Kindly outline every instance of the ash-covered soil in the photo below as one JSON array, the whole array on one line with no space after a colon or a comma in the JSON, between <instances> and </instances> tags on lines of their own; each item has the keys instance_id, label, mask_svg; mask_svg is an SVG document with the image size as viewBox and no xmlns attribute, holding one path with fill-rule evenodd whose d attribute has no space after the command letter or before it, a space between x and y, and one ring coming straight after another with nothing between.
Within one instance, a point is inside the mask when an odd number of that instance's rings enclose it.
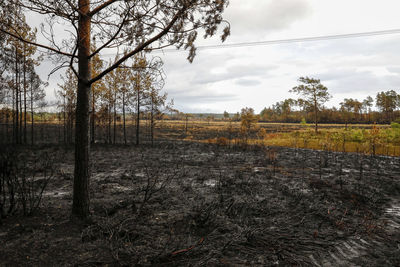
<instances>
[{"instance_id":1,"label":"ash-covered soil","mask_svg":"<svg viewBox=\"0 0 400 267\"><path fill-rule=\"evenodd\" d=\"M52 265L56 266L71 265L85 266L105 265L212 266L218 265L301 266L400 266L400 158L394 158L296 149L251 147L247 150L186 142L165 142L154 146L96 146L92 147L91 194L92 221L84 224L70 223L69 216L72 198L73 151L49 147L41 148L58 155L57 172L45 192L40 209L32 216L24 217L17 214L2 220L0 227L0 265Z\"/></svg>"}]
</instances>

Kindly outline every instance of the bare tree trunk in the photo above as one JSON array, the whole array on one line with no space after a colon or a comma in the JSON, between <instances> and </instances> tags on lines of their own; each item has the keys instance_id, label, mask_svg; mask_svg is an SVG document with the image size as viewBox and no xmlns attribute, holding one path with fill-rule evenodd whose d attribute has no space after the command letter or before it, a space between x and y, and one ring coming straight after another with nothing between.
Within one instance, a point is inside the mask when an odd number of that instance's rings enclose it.
<instances>
[{"instance_id":1,"label":"bare tree trunk","mask_svg":"<svg viewBox=\"0 0 400 267\"><path fill-rule=\"evenodd\" d=\"M112 122L111 117L111 106L109 103L107 112L108 116L108 143L111 144L111 120Z\"/></svg>"},{"instance_id":2,"label":"bare tree trunk","mask_svg":"<svg viewBox=\"0 0 400 267\"><path fill-rule=\"evenodd\" d=\"M7 142L8 142L12 141L9 139L10 134L9 136L9 114L7 110L6 117L6 132Z\"/></svg>"},{"instance_id":3,"label":"bare tree trunk","mask_svg":"<svg viewBox=\"0 0 400 267\"><path fill-rule=\"evenodd\" d=\"M62 121L61 116L61 112L58 112L58 128L57 126L58 130L58 144L61 144L62 143L61 138L61 119Z\"/></svg>"},{"instance_id":4,"label":"bare tree trunk","mask_svg":"<svg viewBox=\"0 0 400 267\"><path fill-rule=\"evenodd\" d=\"M318 102L314 101L314 115L315 129L315 133L318 133L318 108L317 103Z\"/></svg>"},{"instance_id":5,"label":"bare tree trunk","mask_svg":"<svg viewBox=\"0 0 400 267\"><path fill-rule=\"evenodd\" d=\"M12 108L11 112L12 118L12 141L10 142L15 142L16 138L15 139L16 134L15 129L16 131L15 126L16 122L15 121L16 113L15 115L16 105L16 98L15 100L16 93L13 91L16 91L16 84L12 89Z\"/></svg>"},{"instance_id":6,"label":"bare tree trunk","mask_svg":"<svg viewBox=\"0 0 400 267\"><path fill-rule=\"evenodd\" d=\"M18 58L17 49L15 46L15 105L15 123L14 127L15 129L15 143L18 144L19 142L19 95L18 72Z\"/></svg>"},{"instance_id":7,"label":"bare tree trunk","mask_svg":"<svg viewBox=\"0 0 400 267\"><path fill-rule=\"evenodd\" d=\"M136 145L139 145L139 141L140 125L140 107L138 102L137 104L137 108L136 113L137 111L136 122Z\"/></svg>"},{"instance_id":8,"label":"bare tree trunk","mask_svg":"<svg viewBox=\"0 0 400 267\"><path fill-rule=\"evenodd\" d=\"M23 80L24 92L24 144L28 143L27 142L27 104L26 97L27 93L26 86L26 64L25 47L25 42L24 45L24 63L23 68L24 68L23 72L23 76L24 82Z\"/></svg>"},{"instance_id":9,"label":"bare tree trunk","mask_svg":"<svg viewBox=\"0 0 400 267\"><path fill-rule=\"evenodd\" d=\"M185 136L187 134L188 126L188 115L186 115L185 118Z\"/></svg>"},{"instance_id":10,"label":"bare tree trunk","mask_svg":"<svg viewBox=\"0 0 400 267\"><path fill-rule=\"evenodd\" d=\"M79 0L79 10L82 14L78 26L78 36L79 40L78 45L78 59L79 73L77 97L76 114L75 154L75 163L74 176L73 195L72 216L84 219L89 216L89 207L90 203L89 194L89 152L90 148L89 139L89 105L91 89L91 85L89 81L91 77L90 46L90 36L91 18L84 14L88 14L90 9L90 0Z\"/></svg>"},{"instance_id":11,"label":"bare tree trunk","mask_svg":"<svg viewBox=\"0 0 400 267\"><path fill-rule=\"evenodd\" d=\"M31 108L31 145L34 145L34 118L33 101L33 84L31 84L31 102L30 100Z\"/></svg>"},{"instance_id":12,"label":"bare tree trunk","mask_svg":"<svg viewBox=\"0 0 400 267\"><path fill-rule=\"evenodd\" d=\"M124 138L124 142L125 146L127 144L126 131L126 124L125 107L125 92L123 92L122 96L122 100L123 116L123 130Z\"/></svg>"},{"instance_id":13,"label":"bare tree trunk","mask_svg":"<svg viewBox=\"0 0 400 267\"><path fill-rule=\"evenodd\" d=\"M19 88L19 112L20 116L19 123L19 143L22 144L22 140L23 130L22 132L23 126L23 117L22 100L22 92L21 88ZM18 80L20 81L18 82L19 86L21 85L21 76L20 74Z\"/></svg>"},{"instance_id":14,"label":"bare tree trunk","mask_svg":"<svg viewBox=\"0 0 400 267\"><path fill-rule=\"evenodd\" d=\"M64 94L63 99L63 124L64 130L63 128L64 143L66 146L67 142L67 132L66 111L66 99L65 101L66 96Z\"/></svg>"},{"instance_id":15,"label":"bare tree trunk","mask_svg":"<svg viewBox=\"0 0 400 267\"><path fill-rule=\"evenodd\" d=\"M154 143L154 116L153 101L151 104L150 124L150 128L151 144L153 147Z\"/></svg>"},{"instance_id":16,"label":"bare tree trunk","mask_svg":"<svg viewBox=\"0 0 400 267\"><path fill-rule=\"evenodd\" d=\"M93 90L92 91L92 97L91 95L92 102L91 119L90 123L91 123L90 135L91 139L91 141L92 145L95 141L95 98Z\"/></svg>"},{"instance_id":17,"label":"bare tree trunk","mask_svg":"<svg viewBox=\"0 0 400 267\"><path fill-rule=\"evenodd\" d=\"M139 141L140 125L140 91L139 84L137 84L137 102L136 111L137 115L136 124L136 145L139 145ZM136 82L139 83L138 78Z\"/></svg>"},{"instance_id":18,"label":"bare tree trunk","mask_svg":"<svg viewBox=\"0 0 400 267\"><path fill-rule=\"evenodd\" d=\"M68 115L67 120L67 142L68 144L72 144L72 129L73 119L72 112L73 112L71 108L71 104L68 104L68 113L66 114ZM70 100L68 100L68 103L69 103Z\"/></svg>"},{"instance_id":19,"label":"bare tree trunk","mask_svg":"<svg viewBox=\"0 0 400 267\"><path fill-rule=\"evenodd\" d=\"M115 145L116 141L116 121L117 117L116 108L116 94L114 97L114 112L113 116L114 114L113 118L114 122L113 129L113 142Z\"/></svg>"}]
</instances>

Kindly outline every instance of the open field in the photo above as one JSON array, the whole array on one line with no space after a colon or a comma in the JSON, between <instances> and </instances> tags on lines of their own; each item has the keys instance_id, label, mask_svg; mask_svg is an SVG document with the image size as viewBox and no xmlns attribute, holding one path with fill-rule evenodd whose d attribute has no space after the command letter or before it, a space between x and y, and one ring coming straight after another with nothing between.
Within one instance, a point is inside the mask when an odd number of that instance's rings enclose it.
<instances>
[{"instance_id":1,"label":"open field","mask_svg":"<svg viewBox=\"0 0 400 267\"><path fill-rule=\"evenodd\" d=\"M349 125L346 130L344 125L336 124L323 124L319 125L319 132L315 134L313 125L308 124L306 125L290 123L257 123L244 137L240 130L240 122L229 122L223 121L211 122L197 121L185 123L184 121L164 121L160 132L169 132L171 138L171 132L180 133L187 140L199 141L227 145L243 145L252 144L268 146L276 146L298 148L303 148L341 152L354 152L366 154L376 154L389 156L400 156L400 129L396 128L392 128L388 125L371 125L361 124ZM182 137L178 134L177 138Z\"/></svg>"},{"instance_id":2,"label":"open field","mask_svg":"<svg viewBox=\"0 0 400 267\"><path fill-rule=\"evenodd\" d=\"M40 155L49 154L56 170L43 196L42 206L34 215L27 217L16 215L2 219L0 227L0 242L5 245L0 247L0 261L5 265L77 265L81 266L116 265L200 266L211 265L256 265L373 266L398 266L400 262L400 158L273 147L249 147L245 150L192 142L170 141L157 143L153 148L147 145L137 147L125 146L96 145L92 149L91 185L92 221L82 225L71 225L69 218L72 197L73 151L50 146L38 147L31 153L22 147L13 152L24 156L27 162Z\"/></svg>"},{"instance_id":3,"label":"open field","mask_svg":"<svg viewBox=\"0 0 400 267\"><path fill-rule=\"evenodd\" d=\"M360 124L348 125L348 129L339 124L320 124L318 135L314 132L312 124L286 123L257 123L244 137L241 131L241 123L229 121L186 121L164 120L156 122L154 133L154 140L181 140L213 143L225 145L259 145L314 149L341 152L354 152L366 154L373 154L391 156L400 156L400 128L394 128L389 125ZM65 130L60 122L54 121L37 123L35 127L35 144L61 144L66 142L65 136ZM12 143L12 129L11 125L1 124L0 129L0 143ZM107 125L96 125L96 143L108 143ZM150 142L150 136L149 121L141 120L140 142ZM126 123L127 143L135 143L136 135L136 125L130 120ZM124 143L122 122L117 122L115 133L115 143ZM113 143L114 137L114 130L111 126L110 135ZM27 138L30 142L30 128L28 123Z\"/></svg>"}]
</instances>

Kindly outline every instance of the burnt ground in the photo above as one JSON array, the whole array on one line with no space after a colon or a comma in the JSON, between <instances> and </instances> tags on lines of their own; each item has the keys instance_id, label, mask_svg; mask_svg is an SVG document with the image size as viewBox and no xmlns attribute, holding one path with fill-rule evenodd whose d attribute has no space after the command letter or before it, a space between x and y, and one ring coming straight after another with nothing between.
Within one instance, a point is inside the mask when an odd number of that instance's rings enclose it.
<instances>
[{"instance_id":1,"label":"burnt ground","mask_svg":"<svg viewBox=\"0 0 400 267\"><path fill-rule=\"evenodd\" d=\"M191 142L164 142L154 146L94 146L92 150L91 207L93 221L82 224L70 222L69 217L72 199L73 151L49 146L35 149L54 153L57 169L44 194L40 208L30 217L17 213L0 221L0 265L8 266L25 265L83 266L108 265L209 266L222 265L339 266L400 266L400 158L363 156L352 154L283 148L269 148L251 147L245 150Z\"/></svg>"}]
</instances>

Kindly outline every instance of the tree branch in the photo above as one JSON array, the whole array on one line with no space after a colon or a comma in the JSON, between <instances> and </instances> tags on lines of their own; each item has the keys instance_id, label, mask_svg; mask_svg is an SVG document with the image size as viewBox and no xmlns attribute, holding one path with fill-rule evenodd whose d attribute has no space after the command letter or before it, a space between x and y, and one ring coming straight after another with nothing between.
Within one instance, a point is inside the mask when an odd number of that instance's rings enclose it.
<instances>
[{"instance_id":1,"label":"tree branch","mask_svg":"<svg viewBox=\"0 0 400 267\"><path fill-rule=\"evenodd\" d=\"M90 12L88 14L89 17L91 17L98 13L99 12L103 9L112 4L120 0L108 0L108 1L100 5L94 9Z\"/></svg>"},{"instance_id":2,"label":"tree branch","mask_svg":"<svg viewBox=\"0 0 400 267\"><path fill-rule=\"evenodd\" d=\"M40 44L26 40L23 38L15 34L9 32L1 28L0 27L0 32L2 32L16 39L28 44L46 49L56 53L59 54L70 57L77 57L73 55L59 50L55 49L51 47Z\"/></svg>"},{"instance_id":3,"label":"tree branch","mask_svg":"<svg viewBox=\"0 0 400 267\"><path fill-rule=\"evenodd\" d=\"M187 7L185 4L177 13L172 19L165 29L163 30L152 38L143 43L137 47L132 51L124 56L119 60L116 62L111 66L89 81L89 85L99 80L107 74L115 69L121 64L128 59L139 52L145 49L146 47L162 37L163 36L168 33L175 23L183 13L186 9Z\"/></svg>"},{"instance_id":4,"label":"tree branch","mask_svg":"<svg viewBox=\"0 0 400 267\"><path fill-rule=\"evenodd\" d=\"M76 12L77 12L81 15L83 15L83 14L71 1L67 0L65 0L70 7Z\"/></svg>"},{"instance_id":5,"label":"tree branch","mask_svg":"<svg viewBox=\"0 0 400 267\"><path fill-rule=\"evenodd\" d=\"M128 11L125 16L123 20L122 21L120 26L114 35L114 36L111 37L110 40L105 43L99 48L90 55L89 58L91 58L101 51L103 49L109 45L113 40L115 40L121 31L126 21L126 19L129 13L129 11Z\"/></svg>"}]
</instances>

